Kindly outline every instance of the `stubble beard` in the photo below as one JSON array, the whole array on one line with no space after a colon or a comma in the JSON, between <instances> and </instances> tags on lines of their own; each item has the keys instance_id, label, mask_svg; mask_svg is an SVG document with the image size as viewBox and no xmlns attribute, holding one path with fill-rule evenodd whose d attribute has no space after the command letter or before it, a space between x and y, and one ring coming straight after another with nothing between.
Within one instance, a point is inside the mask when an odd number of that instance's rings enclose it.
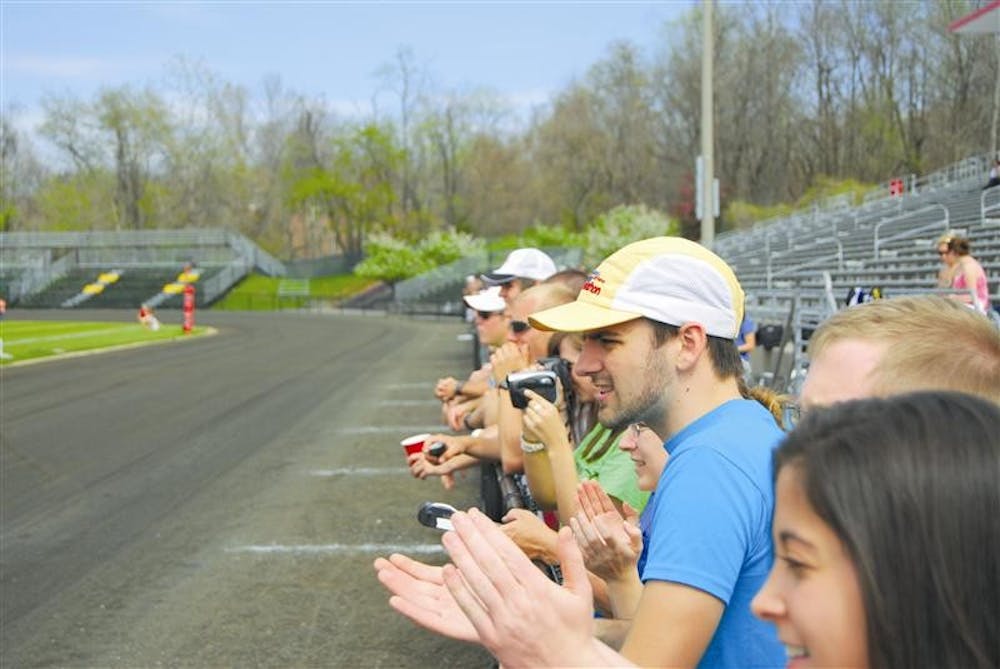
<instances>
[{"instance_id":1,"label":"stubble beard","mask_svg":"<svg viewBox=\"0 0 1000 669\"><path fill-rule=\"evenodd\" d=\"M644 385L634 397L623 399L619 392L619 385L615 383L614 397L618 405L601 404L598 413L598 422L612 430L621 430L633 423L642 422L652 426L666 425L666 400L665 395L670 384L670 373L660 356L651 355L647 368L642 374Z\"/></svg>"}]
</instances>

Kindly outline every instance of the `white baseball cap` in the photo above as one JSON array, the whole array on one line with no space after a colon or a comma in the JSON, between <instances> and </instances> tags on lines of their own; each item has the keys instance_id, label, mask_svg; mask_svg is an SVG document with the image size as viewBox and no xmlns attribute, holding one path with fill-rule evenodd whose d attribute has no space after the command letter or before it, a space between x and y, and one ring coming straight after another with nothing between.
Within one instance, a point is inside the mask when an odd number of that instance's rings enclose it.
<instances>
[{"instance_id":1,"label":"white baseball cap","mask_svg":"<svg viewBox=\"0 0 1000 669\"><path fill-rule=\"evenodd\" d=\"M464 296L463 299L467 306L475 310L485 312L494 312L503 311L506 307L506 302L500 295L500 286L494 286L478 292L476 294Z\"/></svg>"},{"instance_id":2,"label":"white baseball cap","mask_svg":"<svg viewBox=\"0 0 1000 669\"><path fill-rule=\"evenodd\" d=\"M678 326L693 322L700 323L708 335L735 340L743 317L744 293L732 269L717 255L697 243L678 237L657 237L629 244L605 259L590 276L575 301L531 314L528 321L537 329L576 332L597 330L644 317L657 322Z\"/></svg>"},{"instance_id":3,"label":"white baseball cap","mask_svg":"<svg viewBox=\"0 0 1000 669\"><path fill-rule=\"evenodd\" d=\"M555 262L544 252L536 248L520 248L511 252L502 265L492 272L483 275L483 279L493 285L506 283L518 277L541 281L548 278L557 272Z\"/></svg>"}]
</instances>

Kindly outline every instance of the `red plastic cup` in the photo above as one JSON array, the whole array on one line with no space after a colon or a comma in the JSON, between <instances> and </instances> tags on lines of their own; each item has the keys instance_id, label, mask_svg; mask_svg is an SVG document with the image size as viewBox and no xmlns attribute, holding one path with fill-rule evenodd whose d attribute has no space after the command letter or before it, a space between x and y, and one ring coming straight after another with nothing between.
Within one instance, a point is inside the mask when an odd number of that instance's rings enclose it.
<instances>
[{"instance_id":1,"label":"red plastic cup","mask_svg":"<svg viewBox=\"0 0 1000 669\"><path fill-rule=\"evenodd\" d=\"M430 433L424 433L415 435L414 435L402 440L400 443L406 454L408 456L414 453L421 452L427 439L431 436Z\"/></svg>"}]
</instances>

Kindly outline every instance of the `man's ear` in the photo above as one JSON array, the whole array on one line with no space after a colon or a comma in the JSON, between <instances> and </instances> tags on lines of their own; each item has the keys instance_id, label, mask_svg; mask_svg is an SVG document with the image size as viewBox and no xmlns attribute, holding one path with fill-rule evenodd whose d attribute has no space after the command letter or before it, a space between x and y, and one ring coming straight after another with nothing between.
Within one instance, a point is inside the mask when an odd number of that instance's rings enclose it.
<instances>
[{"instance_id":1,"label":"man's ear","mask_svg":"<svg viewBox=\"0 0 1000 669\"><path fill-rule=\"evenodd\" d=\"M698 323L689 323L679 327L677 338L679 345L679 351L677 359L677 365L678 371L690 371L706 353L708 341L704 327Z\"/></svg>"}]
</instances>

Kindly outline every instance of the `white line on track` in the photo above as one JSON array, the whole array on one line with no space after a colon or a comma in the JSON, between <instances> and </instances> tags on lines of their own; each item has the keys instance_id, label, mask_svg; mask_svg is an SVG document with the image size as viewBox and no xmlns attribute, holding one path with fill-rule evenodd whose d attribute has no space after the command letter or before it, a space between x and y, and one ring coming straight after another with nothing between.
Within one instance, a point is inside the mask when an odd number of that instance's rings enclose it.
<instances>
[{"instance_id":1,"label":"white line on track","mask_svg":"<svg viewBox=\"0 0 1000 669\"><path fill-rule=\"evenodd\" d=\"M389 399L387 400L382 400L377 403L381 406L397 406L401 407L410 406L441 406L441 401L433 399L421 400L395 400Z\"/></svg>"},{"instance_id":2,"label":"white line on track","mask_svg":"<svg viewBox=\"0 0 1000 669\"><path fill-rule=\"evenodd\" d=\"M310 476L325 477L329 477L341 475L364 476L396 475L403 474L409 474L409 470L401 467L389 468L357 467L344 467L346 468L324 469L316 469L309 472Z\"/></svg>"},{"instance_id":3,"label":"white line on track","mask_svg":"<svg viewBox=\"0 0 1000 669\"><path fill-rule=\"evenodd\" d=\"M246 553L262 555L297 555L360 554L388 554L392 553L415 554L430 554L443 552L443 547L439 544L367 544L344 544L250 545L231 547L225 550L229 553Z\"/></svg>"},{"instance_id":4,"label":"white line on track","mask_svg":"<svg viewBox=\"0 0 1000 669\"><path fill-rule=\"evenodd\" d=\"M119 328L96 330L63 334L12 340L8 339L5 343L6 346L30 344L62 340L117 333L123 331L124 327Z\"/></svg>"}]
</instances>

